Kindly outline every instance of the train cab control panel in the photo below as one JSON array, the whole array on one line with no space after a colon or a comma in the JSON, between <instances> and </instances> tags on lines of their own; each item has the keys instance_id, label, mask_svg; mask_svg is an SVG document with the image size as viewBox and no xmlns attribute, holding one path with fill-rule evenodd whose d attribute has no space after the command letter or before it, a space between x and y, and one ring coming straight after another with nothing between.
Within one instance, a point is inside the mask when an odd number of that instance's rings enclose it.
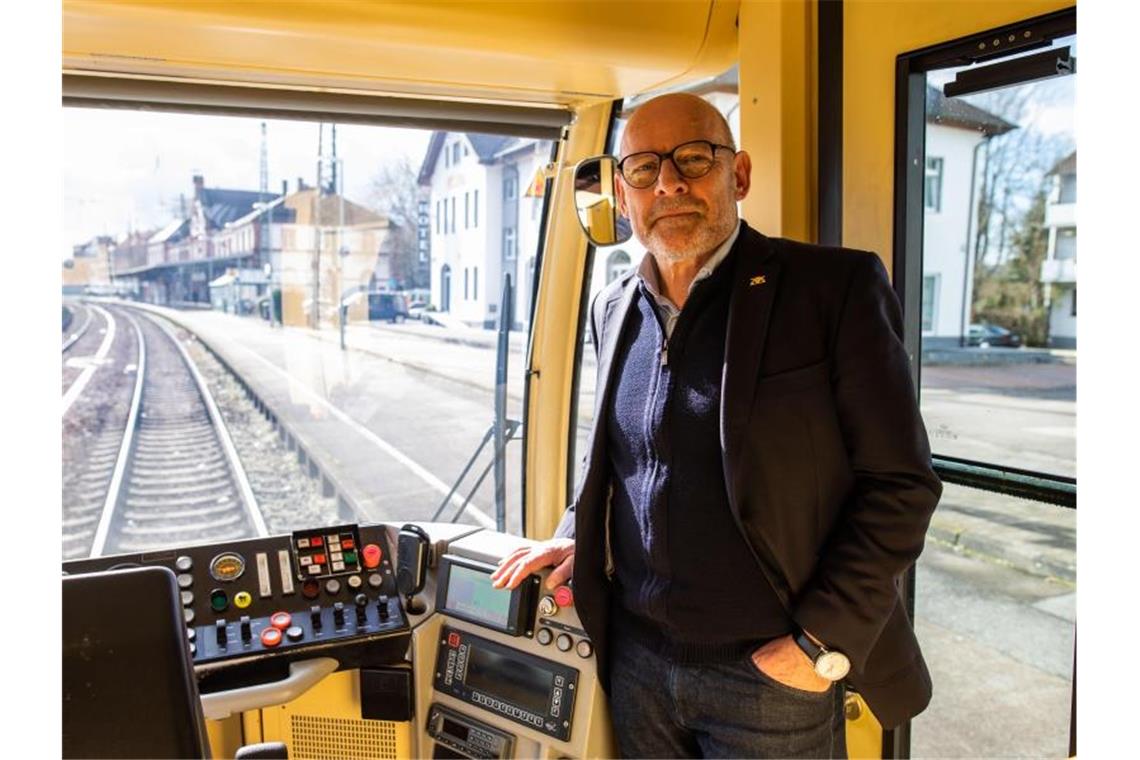
<instances>
[{"instance_id":1,"label":"train cab control panel","mask_svg":"<svg viewBox=\"0 0 1140 760\"><path fill-rule=\"evenodd\" d=\"M433 563L433 605L431 622L416 627L414 639L418 686L422 686L417 702L420 723L422 756L486 758L612 755L604 696L598 684L592 644L574 610L571 586L545 587L546 571L528 577L514 590L493 589L490 578L500 560L525 540L483 530L436 548L440 553Z\"/></svg>"},{"instance_id":2,"label":"train cab control panel","mask_svg":"<svg viewBox=\"0 0 1140 760\"><path fill-rule=\"evenodd\" d=\"M494 589L489 580L499 561L528 540L471 526L424 523L404 524L341 525L262 538L65 562L65 575L154 566L167 568L176 578L186 639L206 719L223 720L247 711L280 705L287 711L302 709L276 685L291 678L309 679L301 694L331 694L349 679L359 704L343 717L354 725L374 720L401 720L410 755L417 757L514 758L612 756L614 752L604 694L598 685L593 647L576 614L571 586L546 587L546 571L529 576L514 590ZM401 718L376 718L365 697L378 704L401 703ZM378 694L376 683L388 684L392 694ZM319 695L305 704L329 699Z\"/></svg>"},{"instance_id":3,"label":"train cab control panel","mask_svg":"<svg viewBox=\"0 0 1140 760\"><path fill-rule=\"evenodd\" d=\"M385 526L348 524L275 536L132 555L111 556L63 563L63 572L71 574L136 567L164 566L176 574L188 644L203 694L232 684L243 672L253 680L263 680L266 668L283 668L293 661L332 655L343 667L404 659L411 631L396 588L391 541Z\"/></svg>"}]
</instances>

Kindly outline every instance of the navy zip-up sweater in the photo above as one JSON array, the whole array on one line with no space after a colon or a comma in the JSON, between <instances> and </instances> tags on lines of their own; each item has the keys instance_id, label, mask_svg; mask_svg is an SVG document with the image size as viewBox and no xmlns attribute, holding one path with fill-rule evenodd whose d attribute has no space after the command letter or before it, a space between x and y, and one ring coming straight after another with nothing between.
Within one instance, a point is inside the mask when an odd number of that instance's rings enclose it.
<instances>
[{"instance_id":1,"label":"navy zip-up sweater","mask_svg":"<svg viewBox=\"0 0 1140 760\"><path fill-rule=\"evenodd\" d=\"M665 334L650 294L641 283L615 358L616 385L608 412L608 446L613 487L612 530L617 587L615 625L665 655L685 662L733 658L764 640L788 633L793 627L735 524L729 506L722 465L719 429L720 395L732 267L730 255L706 279L696 284L682 309L665 352Z\"/></svg>"}]
</instances>

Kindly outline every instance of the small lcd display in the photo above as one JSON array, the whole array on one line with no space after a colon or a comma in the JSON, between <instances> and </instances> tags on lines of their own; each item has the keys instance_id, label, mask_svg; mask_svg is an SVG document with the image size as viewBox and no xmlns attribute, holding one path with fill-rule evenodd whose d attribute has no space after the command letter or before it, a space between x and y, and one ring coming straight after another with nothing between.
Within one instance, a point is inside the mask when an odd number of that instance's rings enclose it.
<instances>
[{"instance_id":1,"label":"small lcd display","mask_svg":"<svg viewBox=\"0 0 1140 760\"><path fill-rule=\"evenodd\" d=\"M491 585L489 573L476 569L451 563L445 603L445 609L500 629L507 629L510 617L511 591L494 589Z\"/></svg>"},{"instance_id":2,"label":"small lcd display","mask_svg":"<svg viewBox=\"0 0 1140 760\"><path fill-rule=\"evenodd\" d=\"M539 715L547 714L554 676L552 672L512 658L508 658L474 644L468 654L465 684L473 688Z\"/></svg>"}]
</instances>

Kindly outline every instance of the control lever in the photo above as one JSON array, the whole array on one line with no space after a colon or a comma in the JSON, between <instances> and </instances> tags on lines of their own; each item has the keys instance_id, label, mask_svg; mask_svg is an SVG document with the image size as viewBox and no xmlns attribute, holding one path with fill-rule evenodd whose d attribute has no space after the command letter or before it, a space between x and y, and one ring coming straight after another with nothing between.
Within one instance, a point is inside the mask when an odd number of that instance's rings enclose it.
<instances>
[{"instance_id":1,"label":"control lever","mask_svg":"<svg viewBox=\"0 0 1140 760\"><path fill-rule=\"evenodd\" d=\"M430 538L422 528L413 524L406 524L399 530L397 546L397 565L396 578L398 591L405 599L405 607L410 614L422 614L426 609L426 604L413 598L424 588L429 557Z\"/></svg>"}]
</instances>

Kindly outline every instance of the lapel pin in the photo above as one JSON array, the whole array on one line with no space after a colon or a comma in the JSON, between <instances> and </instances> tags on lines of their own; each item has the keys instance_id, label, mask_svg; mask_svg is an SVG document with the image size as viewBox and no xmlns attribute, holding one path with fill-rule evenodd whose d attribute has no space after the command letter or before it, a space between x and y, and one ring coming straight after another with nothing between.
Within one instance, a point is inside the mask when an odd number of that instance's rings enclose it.
<instances>
[{"instance_id":1,"label":"lapel pin","mask_svg":"<svg viewBox=\"0 0 1140 760\"><path fill-rule=\"evenodd\" d=\"M752 277L750 281L750 286L754 286L761 285L766 283L766 275L757 275L759 276Z\"/></svg>"}]
</instances>

